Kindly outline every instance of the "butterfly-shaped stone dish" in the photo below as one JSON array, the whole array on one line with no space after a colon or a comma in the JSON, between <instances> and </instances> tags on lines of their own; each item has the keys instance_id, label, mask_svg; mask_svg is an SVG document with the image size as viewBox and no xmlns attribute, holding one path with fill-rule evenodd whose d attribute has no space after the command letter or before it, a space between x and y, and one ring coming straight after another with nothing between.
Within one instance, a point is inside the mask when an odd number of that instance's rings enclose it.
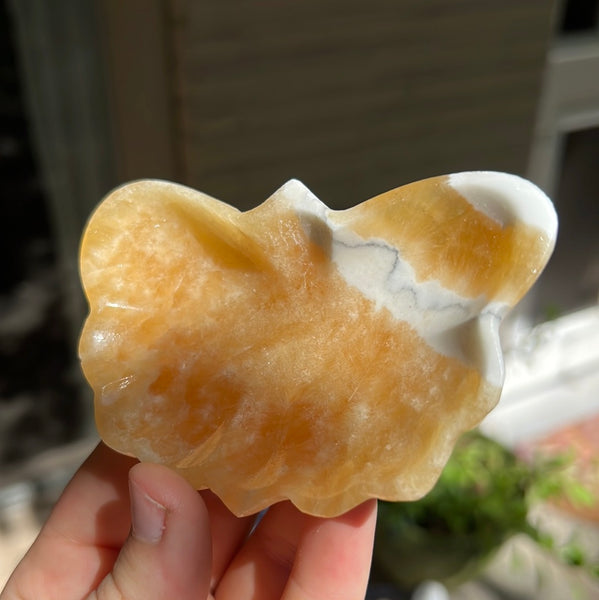
<instances>
[{"instance_id":1,"label":"butterfly-shaped stone dish","mask_svg":"<svg viewBox=\"0 0 599 600\"><path fill-rule=\"evenodd\" d=\"M370 497L407 501L424 495L436 480L459 434L477 425L498 400L504 375L497 329L503 316L526 292L544 268L554 245L558 223L551 202L532 184L511 174L472 172L428 179L393 190L345 211L330 210L296 179L288 182L261 205L245 213L187 187L160 181L139 181L117 189L100 204L89 221L81 246L81 275L91 310L79 341L83 370L94 390L97 427L106 444L121 452L172 467L199 489L211 488L236 515L248 515L282 499L290 499L301 511L322 516L338 515Z\"/></svg>"}]
</instances>

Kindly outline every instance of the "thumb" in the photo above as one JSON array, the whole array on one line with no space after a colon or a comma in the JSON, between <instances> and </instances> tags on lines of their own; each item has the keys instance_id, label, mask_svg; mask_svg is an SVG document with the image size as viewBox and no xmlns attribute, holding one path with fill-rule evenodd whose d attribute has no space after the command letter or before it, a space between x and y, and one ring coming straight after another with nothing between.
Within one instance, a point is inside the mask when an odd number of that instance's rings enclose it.
<instances>
[{"instance_id":1,"label":"thumb","mask_svg":"<svg viewBox=\"0 0 599 600\"><path fill-rule=\"evenodd\" d=\"M129 483L132 525L130 535L123 546L111 572L104 578L96 590L89 596L88 600L162 600L166 598L175 598L183 600L208 597L211 572L211 537L208 513L200 495L179 475L160 465L142 463L133 467L129 473Z\"/></svg>"}]
</instances>

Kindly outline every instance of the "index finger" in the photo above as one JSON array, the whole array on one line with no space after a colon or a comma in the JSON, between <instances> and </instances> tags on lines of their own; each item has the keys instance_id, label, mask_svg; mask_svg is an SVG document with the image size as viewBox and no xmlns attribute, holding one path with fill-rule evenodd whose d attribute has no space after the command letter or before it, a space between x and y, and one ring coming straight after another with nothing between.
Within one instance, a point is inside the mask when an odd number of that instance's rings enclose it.
<instances>
[{"instance_id":1,"label":"index finger","mask_svg":"<svg viewBox=\"0 0 599 600\"><path fill-rule=\"evenodd\" d=\"M36 540L9 580L6 589L19 589L22 598L46 598L50 588L57 597L65 599L81 597L90 592L112 567L122 545L128 536L130 525L128 482L128 472L137 460L119 454L100 443L79 469L65 489Z\"/></svg>"}]
</instances>

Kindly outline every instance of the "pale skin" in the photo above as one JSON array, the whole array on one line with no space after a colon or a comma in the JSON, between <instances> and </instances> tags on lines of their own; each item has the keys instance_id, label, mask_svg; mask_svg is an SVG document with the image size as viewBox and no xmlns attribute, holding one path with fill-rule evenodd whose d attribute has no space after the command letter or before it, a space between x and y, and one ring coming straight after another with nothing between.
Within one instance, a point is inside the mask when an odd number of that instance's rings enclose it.
<instances>
[{"instance_id":1,"label":"pale skin","mask_svg":"<svg viewBox=\"0 0 599 600\"><path fill-rule=\"evenodd\" d=\"M164 467L127 458L100 444L78 471L58 502L36 541L15 571L0 596L0 600L162 600L360 600L364 598L371 560L377 502L369 501L339 517L326 519L303 515L288 501L272 506L250 536L254 517L236 518L210 491L197 492L180 476Z\"/></svg>"}]
</instances>

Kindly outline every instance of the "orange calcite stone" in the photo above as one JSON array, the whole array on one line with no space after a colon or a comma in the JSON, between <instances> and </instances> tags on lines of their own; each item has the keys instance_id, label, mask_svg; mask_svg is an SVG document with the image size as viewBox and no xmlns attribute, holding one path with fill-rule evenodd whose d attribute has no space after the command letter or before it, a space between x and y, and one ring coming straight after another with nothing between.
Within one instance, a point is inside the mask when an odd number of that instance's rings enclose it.
<instances>
[{"instance_id":1,"label":"orange calcite stone","mask_svg":"<svg viewBox=\"0 0 599 600\"><path fill-rule=\"evenodd\" d=\"M331 211L297 181L289 182L259 207L244 213L199 192L167 182L141 181L119 188L103 201L90 219L81 246L81 275L91 309L79 342L83 370L94 390L97 426L104 441L115 450L174 468L199 489L211 488L236 515L248 515L282 499L290 499L301 511L322 516L338 515L370 497L407 501L424 495L434 484L459 434L477 425L498 400L503 376L497 330L502 316L528 289L549 258L556 235L555 213L546 197L528 181L498 173L472 173L431 179L394 190L347 211Z\"/></svg>"}]
</instances>

